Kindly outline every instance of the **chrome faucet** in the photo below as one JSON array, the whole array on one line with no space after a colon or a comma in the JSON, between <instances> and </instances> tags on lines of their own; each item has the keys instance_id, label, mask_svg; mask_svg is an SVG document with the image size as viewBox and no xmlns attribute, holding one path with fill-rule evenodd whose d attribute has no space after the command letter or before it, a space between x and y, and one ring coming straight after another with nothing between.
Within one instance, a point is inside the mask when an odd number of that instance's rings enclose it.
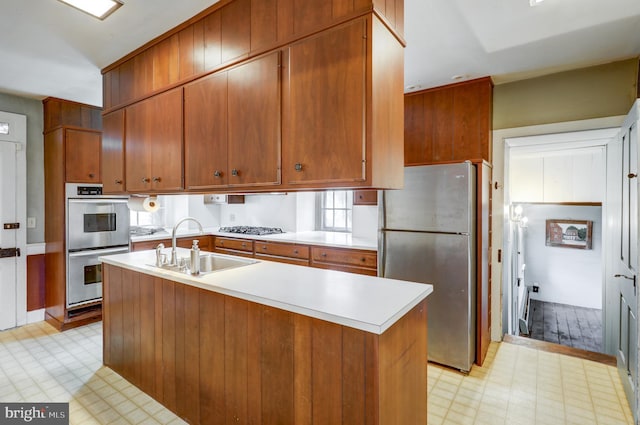
<instances>
[{"instance_id":1,"label":"chrome faucet","mask_svg":"<svg viewBox=\"0 0 640 425\"><path fill-rule=\"evenodd\" d=\"M192 221L197 224L199 228L200 234L203 234L203 230L202 226L198 220L194 218L190 217L185 217L177 222L173 228L172 235L172 245L171 254L170 265L177 266L176 243L176 231L180 224L186 221Z\"/></svg>"}]
</instances>

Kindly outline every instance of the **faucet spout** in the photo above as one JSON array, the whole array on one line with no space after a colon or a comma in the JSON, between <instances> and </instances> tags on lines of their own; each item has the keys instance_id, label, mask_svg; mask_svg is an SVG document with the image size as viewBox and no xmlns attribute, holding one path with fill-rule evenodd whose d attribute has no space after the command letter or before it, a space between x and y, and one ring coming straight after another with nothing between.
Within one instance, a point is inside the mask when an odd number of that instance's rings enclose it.
<instances>
[{"instance_id":1,"label":"faucet spout","mask_svg":"<svg viewBox=\"0 0 640 425\"><path fill-rule=\"evenodd\" d=\"M170 264L173 266L177 266L176 243L176 230L183 222L187 221L191 221L195 222L198 226L200 234L203 234L203 228L200 222L196 219L192 217L185 217L177 222L173 228L172 233L172 244Z\"/></svg>"}]
</instances>

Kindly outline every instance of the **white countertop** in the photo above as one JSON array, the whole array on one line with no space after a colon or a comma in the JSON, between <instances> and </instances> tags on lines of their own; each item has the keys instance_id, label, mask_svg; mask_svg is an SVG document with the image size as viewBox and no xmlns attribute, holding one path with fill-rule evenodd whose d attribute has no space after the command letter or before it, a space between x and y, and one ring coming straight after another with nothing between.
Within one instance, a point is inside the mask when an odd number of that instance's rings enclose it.
<instances>
[{"instance_id":1,"label":"white countertop","mask_svg":"<svg viewBox=\"0 0 640 425\"><path fill-rule=\"evenodd\" d=\"M433 291L432 285L409 282L322 269L257 260L252 264L232 269L218 271L195 277L187 274L158 268L151 266L155 261L155 251L150 250L99 257L102 262L246 300L377 334L381 334L425 298ZM178 257L188 257L190 250L178 248ZM221 256L238 259L238 257L215 254ZM164 249L168 255L170 250Z\"/></svg>"},{"instance_id":2,"label":"white countertop","mask_svg":"<svg viewBox=\"0 0 640 425\"><path fill-rule=\"evenodd\" d=\"M258 240L283 242L340 247L355 249L377 250L377 240L353 237L351 233L317 231L295 232L286 232L281 234L263 235L248 235L224 232L220 232L218 228L205 228L204 233L208 235L220 236ZM171 238L171 228L151 235L139 236L132 236L131 241L136 242ZM181 237L197 236L200 233L195 229L178 229L176 236Z\"/></svg>"}]
</instances>

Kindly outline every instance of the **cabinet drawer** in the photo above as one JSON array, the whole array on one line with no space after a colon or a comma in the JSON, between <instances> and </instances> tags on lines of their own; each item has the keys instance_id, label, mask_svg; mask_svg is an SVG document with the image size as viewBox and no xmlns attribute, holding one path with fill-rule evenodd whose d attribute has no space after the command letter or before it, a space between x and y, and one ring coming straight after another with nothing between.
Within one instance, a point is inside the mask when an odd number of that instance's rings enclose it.
<instances>
[{"instance_id":1,"label":"cabinet drawer","mask_svg":"<svg viewBox=\"0 0 640 425\"><path fill-rule=\"evenodd\" d=\"M238 239L219 237L215 237L215 249L222 249L239 251L243 251L253 253L253 241L246 239Z\"/></svg>"},{"instance_id":2,"label":"cabinet drawer","mask_svg":"<svg viewBox=\"0 0 640 425\"><path fill-rule=\"evenodd\" d=\"M290 244L267 242L255 241L255 249L256 255L268 255L304 259L309 259L309 247L304 245Z\"/></svg>"},{"instance_id":3,"label":"cabinet drawer","mask_svg":"<svg viewBox=\"0 0 640 425\"><path fill-rule=\"evenodd\" d=\"M131 242L131 251L138 251L155 249L158 244L162 243L167 248L171 246L171 239L162 239L158 240L151 240L135 242Z\"/></svg>"},{"instance_id":4,"label":"cabinet drawer","mask_svg":"<svg viewBox=\"0 0 640 425\"><path fill-rule=\"evenodd\" d=\"M355 250L348 249L330 248L312 247L312 261L317 262L339 264L362 267L373 268L377 268L377 254L375 251Z\"/></svg>"},{"instance_id":5,"label":"cabinet drawer","mask_svg":"<svg viewBox=\"0 0 640 425\"><path fill-rule=\"evenodd\" d=\"M207 235L193 235L195 236L184 237L178 238L176 242L177 246L189 249L191 248L194 240L199 240L199 246L200 250L205 251L211 251L213 248L211 241L212 237Z\"/></svg>"}]
</instances>

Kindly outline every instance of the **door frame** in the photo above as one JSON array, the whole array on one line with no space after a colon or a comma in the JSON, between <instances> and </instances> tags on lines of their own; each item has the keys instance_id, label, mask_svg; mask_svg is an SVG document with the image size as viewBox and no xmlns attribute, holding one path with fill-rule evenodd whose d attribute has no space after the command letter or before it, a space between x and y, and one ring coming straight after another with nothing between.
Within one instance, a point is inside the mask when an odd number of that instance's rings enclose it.
<instances>
[{"instance_id":1,"label":"door frame","mask_svg":"<svg viewBox=\"0 0 640 425\"><path fill-rule=\"evenodd\" d=\"M492 135L493 162L492 227L491 278L493 283L491 297L492 321L491 325L493 341L501 341L505 328L508 324L508 311L504 306L507 301L508 289L507 284L503 279L506 267L504 261L506 254L504 247L505 226L508 220L508 211L505 212L505 185L508 180L506 171L509 164L505 164L505 149L508 153L505 139L528 136L535 136L611 128L619 129L627 115L622 115L602 118L504 129L493 130Z\"/></svg>"},{"instance_id":2,"label":"door frame","mask_svg":"<svg viewBox=\"0 0 640 425\"><path fill-rule=\"evenodd\" d=\"M20 224L20 228L16 230L16 247L20 249L21 253L21 257L16 257L16 265L17 269L16 278L16 326L20 326L27 323L27 291L26 268L27 259L26 226L27 222L26 217L26 142L27 138L26 123L26 115L12 113L0 111L0 122L8 122L10 126L9 134L0 134L0 143L9 143L15 145L16 151L16 216Z\"/></svg>"}]
</instances>

